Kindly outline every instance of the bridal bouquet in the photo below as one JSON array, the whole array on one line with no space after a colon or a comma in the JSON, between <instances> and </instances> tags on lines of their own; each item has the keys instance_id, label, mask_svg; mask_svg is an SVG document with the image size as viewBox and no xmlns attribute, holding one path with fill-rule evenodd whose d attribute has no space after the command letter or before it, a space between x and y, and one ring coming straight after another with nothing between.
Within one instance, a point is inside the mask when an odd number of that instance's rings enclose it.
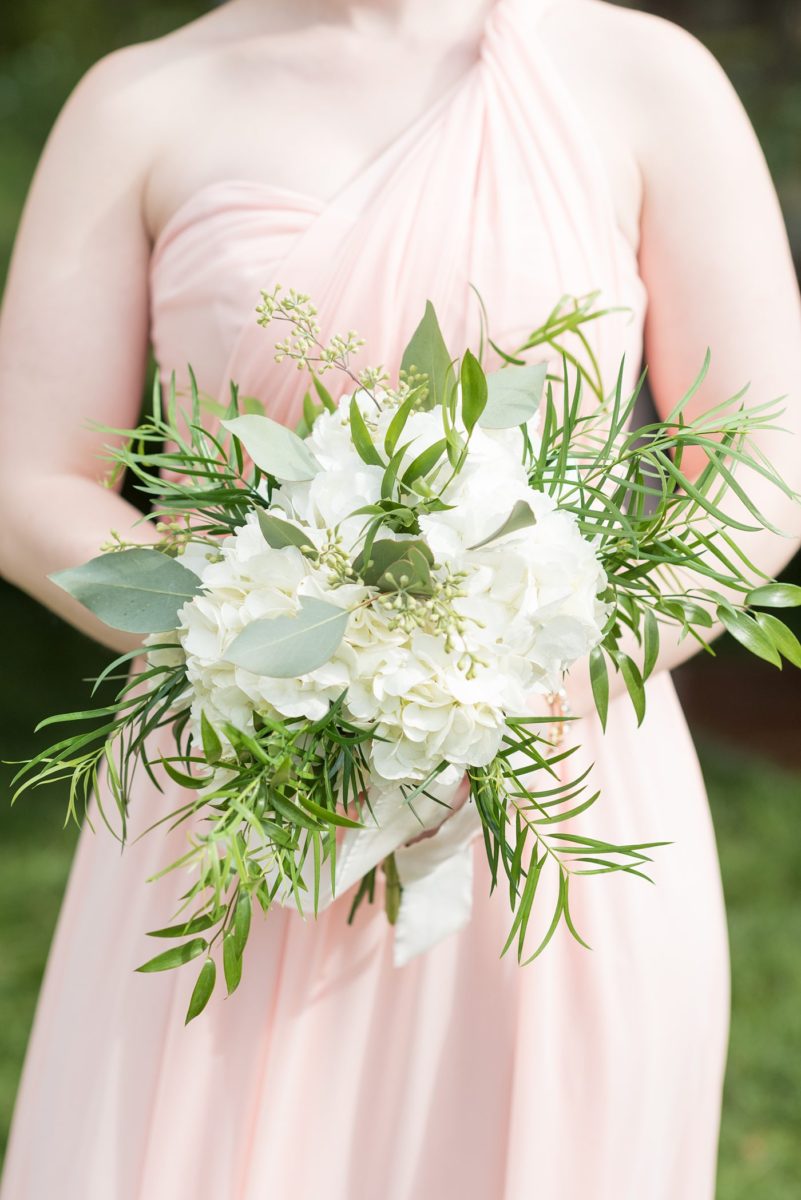
<instances>
[{"instance_id":1,"label":"bridal bouquet","mask_svg":"<svg viewBox=\"0 0 801 1200\"><path fill-rule=\"evenodd\" d=\"M99 679L136 658L111 705L49 720L82 723L22 768L19 791L67 778L74 815L95 790L101 766L118 810L117 832L124 840L134 770L185 789L185 803L158 823L186 826L186 851L169 869L195 868L173 924L152 934L176 943L138 969L156 971L203 959L186 1019L201 1012L215 988L218 949L229 993L238 986L254 901L266 912L275 902L313 913L354 884L353 907L373 897L379 869L388 918L397 925L396 961L402 962L466 919L464 896L473 835L482 834L494 887L505 878L510 900L510 934L521 961L537 957L562 922L580 942L570 911L570 883L578 876L618 872L644 876L650 845L617 845L575 832L568 823L595 803L587 777L565 771L563 684L575 664L588 663L596 711L606 722L610 669L621 674L639 719L665 627L701 640L717 620L756 655L801 666L801 647L785 624L762 609L801 603L801 589L759 578L734 541L737 532L767 525L739 480L750 469L788 490L747 439L776 418L776 405L746 408L740 396L692 421L683 415L704 374L664 422L630 429L636 395L605 391L582 327L605 316L586 301L561 303L518 352L501 354L501 369L484 370L485 344L454 359L429 303L393 382L381 368L353 372L350 359L362 344L353 332L323 343L309 297L278 289L261 297L260 323L287 322L276 358L290 360L310 378L298 432L277 424L233 386L228 409L216 409L193 388L189 404L156 389L151 415L136 431L117 431L110 457L150 498L160 542L147 548L115 539L98 559L53 578L108 625L146 636L146 650L120 656ZM708 465L694 482L681 469L689 446L703 447ZM349 393L336 405L321 378L335 369L349 376ZM527 951L532 913L544 888L551 894L544 922ZM154 732L169 729L170 752L154 751Z\"/></svg>"}]
</instances>

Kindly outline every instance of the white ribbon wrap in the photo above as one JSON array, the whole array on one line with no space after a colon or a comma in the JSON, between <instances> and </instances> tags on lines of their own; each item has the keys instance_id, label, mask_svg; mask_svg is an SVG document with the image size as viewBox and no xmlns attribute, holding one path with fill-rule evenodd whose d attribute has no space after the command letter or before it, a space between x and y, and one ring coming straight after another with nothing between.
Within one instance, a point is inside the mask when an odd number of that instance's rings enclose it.
<instances>
[{"instance_id":1,"label":"white ribbon wrap","mask_svg":"<svg viewBox=\"0 0 801 1200\"><path fill-rule=\"evenodd\" d=\"M482 826L474 804L467 802L450 816L447 806L453 806L463 782L447 786L434 784L428 790L436 799L419 794L410 806L399 789L383 790L371 798L373 817L365 810L363 829L347 830L337 851L336 893L332 892L330 872L321 871L318 910L323 910L393 852L402 886L400 909L395 927L394 964L399 967L467 924L471 916L473 875L472 841ZM302 875L311 895L313 879L313 863L306 863ZM286 907L296 903L289 888L275 898ZM408 845L423 832L434 831L429 836Z\"/></svg>"}]
</instances>

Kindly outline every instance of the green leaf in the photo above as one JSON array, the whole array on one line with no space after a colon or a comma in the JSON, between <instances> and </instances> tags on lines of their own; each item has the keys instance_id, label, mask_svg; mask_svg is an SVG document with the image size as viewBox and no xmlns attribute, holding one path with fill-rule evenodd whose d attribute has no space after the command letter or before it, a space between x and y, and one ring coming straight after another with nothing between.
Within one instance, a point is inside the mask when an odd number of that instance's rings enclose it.
<instances>
[{"instance_id":1,"label":"green leaf","mask_svg":"<svg viewBox=\"0 0 801 1200\"><path fill-rule=\"evenodd\" d=\"M294 616L281 616L254 621L237 636L226 651L226 660L257 674L281 678L295 678L314 670L328 662L343 639L350 611L313 597L301 596L299 612Z\"/></svg>"},{"instance_id":2,"label":"green leaf","mask_svg":"<svg viewBox=\"0 0 801 1200\"><path fill-rule=\"evenodd\" d=\"M649 608L646 611L644 619L643 645L644 649L643 679L647 680L652 673L658 659L660 644L660 637L659 626L653 610Z\"/></svg>"},{"instance_id":3,"label":"green leaf","mask_svg":"<svg viewBox=\"0 0 801 1200\"><path fill-rule=\"evenodd\" d=\"M177 947L170 948L135 969L141 973L152 973L172 969L187 963L204 953L207 948L207 941L202 938L196 938Z\"/></svg>"},{"instance_id":4,"label":"green leaf","mask_svg":"<svg viewBox=\"0 0 801 1200\"><path fill-rule=\"evenodd\" d=\"M422 476L428 475L438 463L447 449L448 444L447 439L441 439L425 449L414 458L402 476L402 480L405 485L409 486Z\"/></svg>"},{"instance_id":5,"label":"green leaf","mask_svg":"<svg viewBox=\"0 0 801 1200\"><path fill-rule=\"evenodd\" d=\"M310 480L319 472L319 465L302 439L290 429L266 416L245 415L222 422L223 427L238 439L254 463L263 471L281 481L293 482Z\"/></svg>"},{"instance_id":6,"label":"green leaf","mask_svg":"<svg viewBox=\"0 0 801 1200\"><path fill-rule=\"evenodd\" d=\"M469 435L472 431L485 409L488 398L488 386L486 377L480 364L473 354L467 349L461 364L461 400L463 425Z\"/></svg>"},{"instance_id":7,"label":"green leaf","mask_svg":"<svg viewBox=\"0 0 801 1200\"><path fill-rule=\"evenodd\" d=\"M277 517L262 509L257 509L257 518L261 531L266 541L272 548L279 549L292 546L302 550L307 549L315 549L314 544L305 533L291 522Z\"/></svg>"},{"instance_id":8,"label":"green leaf","mask_svg":"<svg viewBox=\"0 0 801 1200\"><path fill-rule=\"evenodd\" d=\"M547 363L507 366L486 376L488 395L486 405L478 421L481 428L494 429L511 428L525 423L538 411L547 374Z\"/></svg>"},{"instance_id":9,"label":"green leaf","mask_svg":"<svg viewBox=\"0 0 801 1200\"><path fill-rule=\"evenodd\" d=\"M385 452L391 457L395 454L397 444L409 417L416 407L418 397L413 391L399 407L388 425L384 441Z\"/></svg>"},{"instance_id":10,"label":"green leaf","mask_svg":"<svg viewBox=\"0 0 801 1200\"><path fill-rule=\"evenodd\" d=\"M145 634L172 631L178 624L178 612L183 605L201 591L202 585L198 576L175 559L154 549L137 548L100 555L79 567L56 572L49 578L112 628L132 633Z\"/></svg>"},{"instance_id":11,"label":"green leaf","mask_svg":"<svg viewBox=\"0 0 801 1200\"><path fill-rule=\"evenodd\" d=\"M592 651L590 657L590 677L592 690L596 708L601 722L602 728L606 730L609 700L609 680L606 659L600 647L595 647Z\"/></svg>"},{"instance_id":12,"label":"green leaf","mask_svg":"<svg viewBox=\"0 0 801 1200\"><path fill-rule=\"evenodd\" d=\"M206 716L205 711L201 711L201 737L205 759L211 764L215 764L219 762L222 755L222 743L213 726Z\"/></svg>"},{"instance_id":13,"label":"green leaf","mask_svg":"<svg viewBox=\"0 0 801 1200\"><path fill-rule=\"evenodd\" d=\"M428 378L428 398L420 407L430 409L448 399L455 386L455 375L450 355L444 340L433 305L428 301L425 309L425 313L403 354L401 369L408 372L414 366L419 372L424 372Z\"/></svg>"},{"instance_id":14,"label":"green leaf","mask_svg":"<svg viewBox=\"0 0 801 1200\"><path fill-rule=\"evenodd\" d=\"M781 658L769 634L751 617L742 612L721 606L717 609L719 619L729 633L751 653L781 668Z\"/></svg>"},{"instance_id":15,"label":"green leaf","mask_svg":"<svg viewBox=\"0 0 801 1200\"><path fill-rule=\"evenodd\" d=\"M709 610L694 602L682 597L676 597L664 602L661 606L665 612L674 618L679 624L709 628L713 627L714 619Z\"/></svg>"},{"instance_id":16,"label":"green leaf","mask_svg":"<svg viewBox=\"0 0 801 1200\"><path fill-rule=\"evenodd\" d=\"M207 958L202 966L191 997L184 1024L188 1024L204 1010L213 992L216 980L216 966L213 959Z\"/></svg>"},{"instance_id":17,"label":"green leaf","mask_svg":"<svg viewBox=\"0 0 801 1200\"><path fill-rule=\"evenodd\" d=\"M420 540L401 540L379 539L372 543L368 564L363 563L363 555L359 555L354 562L354 569L367 586L377 587L383 590L397 590L394 573L391 580L384 580L389 570L399 564L404 564L407 570L411 572L410 553L415 550L422 556L429 567L433 565L433 555L425 542ZM389 587L382 585L382 581L389 583Z\"/></svg>"},{"instance_id":18,"label":"green leaf","mask_svg":"<svg viewBox=\"0 0 801 1200\"><path fill-rule=\"evenodd\" d=\"M250 894L246 891L240 890L235 911L233 931L236 951L241 959L246 946L250 930L252 913L252 902Z\"/></svg>"},{"instance_id":19,"label":"green leaf","mask_svg":"<svg viewBox=\"0 0 801 1200\"><path fill-rule=\"evenodd\" d=\"M749 593L746 598L747 605L771 608L796 607L801 605L801 586L785 583L773 583L756 589Z\"/></svg>"},{"instance_id":20,"label":"green leaf","mask_svg":"<svg viewBox=\"0 0 801 1200\"><path fill-rule=\"evenodd\" d=\"M228 996L235 992L241 980L243 959L237 948L237 941L234 932L227 932L223 940L223 966Z\"/></svg>"},{"instance_id":21,"label":"green leaf","mask_svg":"<svg viewBox=\"0 0 801 1200\"><path fill-rule=\"evenodd\" d=\"M801 668L801 643L794 633L779 619L769 614L758 613L756 617L758 623L781 655L796 667Z\"/></svg>"},{"instance_id":22,"label":"green leaf","mask_svg":"<svg viewBox=\"0 0 801 1200\"><path fill-rule=\"evenodd\" d=\"M349 412L350 418L350 431L353 444L359 456L366 464L383 468L385 464L374 444L369 430L354 395L351 399Z\"/></svg>"},{"instance_id":23,"label":"green leaf","mask_svg":"<svg viewBox=\"0 0 801 1200\"><path fill-rule=\"evenodd\" d=\"M354 820L335 810L325 808L311 800L304 794L298 792L297 801L312 815L320 821L340 827L352 829L364 829L363 823Z\"/></svg>"},{"instance_id":24,"label":"green leaf","mask_svg":"<svg viewBox=\"0 0 801 1200\"><path fill-rule=\"evenodd\" d=\"M536 524L536 517L527 501L517 501L510 515L503 524L488 537L479 543L470 547L469 550L477 550L506 535Z\"/></svg>"},{"instance_id":25,"label":"green leaf","mask_svg":"<svg viewBox=\"0 0 801 1200\"><path fill-rule=\"evenodd\" d=\"M619 654L618 665L634 708L637 718L638 726L642 724L645 715L646 703L643 679L636 664L628 655Z\"/></svg>"},{"instance_id":26,"label":"green leaf","mask_svg":"<svg viewBox=\"0 0 801 1200\"><path fill-rule=\"evenodd\" d=\"M225 910L224 906L220 906L213 911L199 916L188 921L148 932L147 936L160 938L183 937L206 931L218 923L224 914Z\"/></svg>"},{"instance_id":27,"label":"green leaf","mask_svg":"<svg viewBox=\"0 0 801 1200\"><path fill-rule=\"evenodd\" d=\"M328 391L319 378L314 374L312 374L312 382L319 399L325 409L332 413L336 411L336 404Z\"/></svg>"}]
</instances>

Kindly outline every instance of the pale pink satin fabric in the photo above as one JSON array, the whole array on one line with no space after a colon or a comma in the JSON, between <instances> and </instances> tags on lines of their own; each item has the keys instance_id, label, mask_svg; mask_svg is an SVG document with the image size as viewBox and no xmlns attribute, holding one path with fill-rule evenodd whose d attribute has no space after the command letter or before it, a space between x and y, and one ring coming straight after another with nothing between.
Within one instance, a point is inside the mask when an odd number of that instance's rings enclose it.
<instances>
[{"instance_id":1,"label":"pale pink satin fabric","mask_svg":"<svg viewBox=\"0 0 801 1200\"><path fill-rule=\"evenodd\" d=\"M234 999L215 998L205 1016L185 1030L182 1021L196 969L147 978L131 972L156 950L143 931L165 924L181 886L175 878L148 885L144 880L180 852L183 835L151 835L120 853L105 831L83 833L52 949L20 1092L1 1200L256 1200L285 1195L312 1200L712 1200L728 1009L726 931L715 845L698 762L669 678L662 674L649 684L648 718L639 732L625 701L613 704L606 737L589 718L576 731L604 798L575 828L614 840L672 840L655 865L656 887L628 878L588 879L575 890L574 917L595 951L583 951L562 931L543 958L525 970L498 955L508 928L508 897L488 897L488 871L477 841L474 913L469 927L401 970L392 967L392 943L380 906L346 927L349 895L311 923L286 910L254 922L243 984ZM638 370L645 297L633 253L616 226L604 169L582 116L538 40L538 20L548 0L498 0L487 23L479 63L445 96L329 203L242 180L213 184L191 199L170 221L155 250L152 269L153 336L160 363L181 373L191 360L206 391L223 391L229 374L285 421L297 416L300 377L272 361L269 338L252 320L259 289L276 280L313 293L325 332L357 328L391 369L428 296L435 302L451 347L477 343L478 313L469 282L481 290L498 340L512 346L562 294L601 289L607 302L632 307L635 319L613 318L594 335L608 373L626 352L630 382ZM139 782L131 824L140 830L179 800Z\"/></svg>"}]
</instances>

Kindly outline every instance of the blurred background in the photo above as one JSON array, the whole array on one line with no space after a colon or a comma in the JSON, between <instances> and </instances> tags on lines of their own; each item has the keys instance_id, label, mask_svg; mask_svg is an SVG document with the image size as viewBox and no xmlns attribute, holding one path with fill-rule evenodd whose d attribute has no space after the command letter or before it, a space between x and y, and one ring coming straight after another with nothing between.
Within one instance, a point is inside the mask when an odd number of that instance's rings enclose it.
<instances>
[{"instance_id":1,"label":"blurred background","mask_svg":"<svg viewBox=\"0 0 801 1200\"><path fill-rule=\"evenodd\" d=\"M724 639L715 660L697 655L676 677L700 753L716 823L728 906L733 963L733 1026L721 1145L718 1200L799 1200L801 1180L801 678L764 666ZM4 275L26 189L48 130L72 86L93 60L121 45L161 34L210 7L201 0L25 0L24 4L4 5L0 17L0 285ZM54 794L8 807L10 769L0 768L0 1152L1 1156L36 996L75 841L75 830L63 830L64 797ZM801 5L798 0L661 0L627 5L659 13L691 29L720 59L738 90L762 140L781 198L797 265L801 268ZM0 582L0 627L6 629L0 685L0 758L19 759L35 750L34 724L47 713L83 707L88 693L84 680L102 669L106 654L10 587ZM796 561L787 576L801 583L801 568Z\"/></svg>"}]
</instances>

